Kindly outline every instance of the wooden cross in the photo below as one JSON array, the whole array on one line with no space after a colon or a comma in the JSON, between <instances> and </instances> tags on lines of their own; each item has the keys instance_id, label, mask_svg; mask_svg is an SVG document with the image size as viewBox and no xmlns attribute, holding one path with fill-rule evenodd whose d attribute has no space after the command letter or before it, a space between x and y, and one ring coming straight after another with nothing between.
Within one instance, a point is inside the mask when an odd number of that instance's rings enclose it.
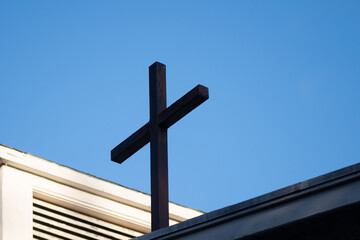
<instances>
[{"instance_id":1,"label":"wooden cross","mask_svg":"<svg viewBox=\"0 0 360 240\"><path fill-rule=\"evenodd\" d=\"M150 121L117 146L111 152L111 160L120 164L144 146L150 141L151 159L151 219L152 231L169 226L168 188L168 163L167 140L167 129L195 108L208 99L208 88L198 85L170 106L167 109L166 98L166 65L156 62L149 67L150 99Z\"/></svg>"}]
</instances>

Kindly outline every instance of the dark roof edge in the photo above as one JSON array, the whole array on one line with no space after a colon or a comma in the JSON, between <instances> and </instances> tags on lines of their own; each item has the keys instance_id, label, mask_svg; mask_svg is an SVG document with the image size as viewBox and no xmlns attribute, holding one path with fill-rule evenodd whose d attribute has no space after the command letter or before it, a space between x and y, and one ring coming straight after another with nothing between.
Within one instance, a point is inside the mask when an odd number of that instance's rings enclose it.
<instances>
[{"instance_id":1,"label":"dark roof edge","mask_svg":"<svg viewBox=\"0 0 360 240\"><path fill-rule=\"evenodd\" d=\"M320 191L339 184L354 180L360 177L360 163L352 165L302 182L300 182L277 190L227 207L222 208L180 223L167 228L161 229L145 235L138 239L154 239L171 233L180 231L190 227L193 227L202 224L206 225L212 222L225 221L240 213L249 214L252 210L257 211L263 207L268 207L274 204L276 204L306 195L314 191Z\"/></svg>"}]
</instances>

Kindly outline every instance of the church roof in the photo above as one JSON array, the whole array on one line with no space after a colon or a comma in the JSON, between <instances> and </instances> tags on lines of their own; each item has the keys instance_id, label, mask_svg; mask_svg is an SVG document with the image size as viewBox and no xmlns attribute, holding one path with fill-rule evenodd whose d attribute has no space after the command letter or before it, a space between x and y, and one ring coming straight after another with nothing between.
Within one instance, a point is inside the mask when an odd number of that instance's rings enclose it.
<instances>
[{"instance_id":1,"label":"church roof","mask_svg":"<svg viewBox=\"0 0 360 240\"><path fill-rule=\"evenodd\" d=\"M160 230L141 236L138 240L163 239L238 239L254 240L265 239L314 239L318 240L325 239L360 239L359 221L358 214L360 210L360 163L320 176L310 179L231 206L226 207Z\"/></svg>"}]
</instances>

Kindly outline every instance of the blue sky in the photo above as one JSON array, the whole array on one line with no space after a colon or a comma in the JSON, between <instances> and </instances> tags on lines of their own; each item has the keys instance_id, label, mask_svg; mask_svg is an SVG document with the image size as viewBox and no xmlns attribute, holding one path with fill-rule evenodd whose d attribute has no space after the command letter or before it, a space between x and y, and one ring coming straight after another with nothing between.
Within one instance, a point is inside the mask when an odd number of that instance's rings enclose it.
<instances>
[{"instance_id":1,"label":"blue sky","mask_svg":"<svg viewBox=\"0 0 360 240\"><path fill-rule=\"evenodd\" d=\"M1 143L143 192L150 193L150 153L149 144L121 165L110 162L110 150L149 120L148 68L155 60L166 64L168 104L172 103L198 84L208 86L211 98L169 129L169 169L170 201L206 211L214 210L359 162L360 154L360 1L354 1L167 1L36 1L2 0L0 4L0 35Z\"/></svg>"}]
</instances>

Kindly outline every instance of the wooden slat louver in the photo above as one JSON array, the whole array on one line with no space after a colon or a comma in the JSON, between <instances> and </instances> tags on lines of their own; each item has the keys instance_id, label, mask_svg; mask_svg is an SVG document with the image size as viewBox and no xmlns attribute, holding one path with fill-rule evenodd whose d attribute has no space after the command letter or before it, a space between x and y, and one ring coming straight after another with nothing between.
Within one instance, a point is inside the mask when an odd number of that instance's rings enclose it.
<instances>
[{"instance_id":1,"label":"wooden slat louver","mask_svg":"<svg viewBox=\"0 0 360 240\"><path fill-rule=\"evenodd\" d=\"M114 224L103 220L98 219L76 211L69 209L38 199L34 198L33 203L33 239L69 239L73 240L82 239L108 240L113 239L130 239L142 235L142 233L123 227Z\"/></svg>"}]
</instances>

